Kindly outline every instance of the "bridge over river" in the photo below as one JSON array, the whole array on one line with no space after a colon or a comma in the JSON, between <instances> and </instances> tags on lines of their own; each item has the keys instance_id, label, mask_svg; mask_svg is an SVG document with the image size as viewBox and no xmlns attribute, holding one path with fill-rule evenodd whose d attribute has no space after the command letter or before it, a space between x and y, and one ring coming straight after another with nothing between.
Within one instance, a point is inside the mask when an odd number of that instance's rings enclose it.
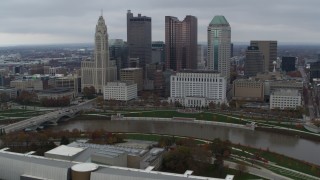
<instances>
[{"instance_id":1,"label":"bridge over river","mask_svg":"<svg viewBox=\"0 0 320 180\"><path fill-rule=\"evenodd\" d=\"M61 109L41 115L29 118L30 119L23 120L15 123L0 127L0 132L3 133L8 133L17 131L22 130L27 128L32 129L34 129L42 125L47 123L50 124L56 124L59 120L67 118L72 118L82 110L92 108L92 105L95 99L94 99L79 104L75 106L65 107Z\"/></svg>"}]
</instances>

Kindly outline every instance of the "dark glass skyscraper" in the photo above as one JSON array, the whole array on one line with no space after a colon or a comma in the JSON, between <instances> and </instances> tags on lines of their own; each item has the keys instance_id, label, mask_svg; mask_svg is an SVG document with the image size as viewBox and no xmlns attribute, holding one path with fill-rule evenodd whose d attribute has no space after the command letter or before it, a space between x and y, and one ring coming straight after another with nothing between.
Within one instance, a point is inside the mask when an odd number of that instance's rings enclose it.
<instances>
[{"instance_id":1,"label":"dark glass skyscraper","mask_svg":"<svg viewBox=\"0 0 320 180\"><path fill-rule=\"evenodd\" d=\"M183 69L197 69L197 18L193 16L188 15L183 21L179 21L176 17L168 16L165 17L165 37L166 59L166 68L171 69L175 71L179 71Z\"/></svg>"},{"instance_id":2,"label":"dark glass skyscraper","mask_svg":"<svg viewBox=\"0 0 320 180\"><path fill-rule=\"evenodd\" d=\"M263 55L259 49L259 47L255 46L249 46L246 51L245 69L245 75L249 77L256 76L258 72L259 73L264 72L264 59Z\"/></svg>"},{"instance_id":3,"label":"dark glass skyscraper","mask_svg":"<svg viewBox=\"0 0 320 180\"><path fill-rule=\"evenodd\" d=\"M146 16L141 16L141 14L137 14L139 15L135 18L129 9L127 15L127 38L128 50L129 58L139 58L139 66L144 68L147 63L148 65L151 61L151 55L152 51L151 46L152 39L151 34L151 18Z\"/></svg>"}]
</instances>

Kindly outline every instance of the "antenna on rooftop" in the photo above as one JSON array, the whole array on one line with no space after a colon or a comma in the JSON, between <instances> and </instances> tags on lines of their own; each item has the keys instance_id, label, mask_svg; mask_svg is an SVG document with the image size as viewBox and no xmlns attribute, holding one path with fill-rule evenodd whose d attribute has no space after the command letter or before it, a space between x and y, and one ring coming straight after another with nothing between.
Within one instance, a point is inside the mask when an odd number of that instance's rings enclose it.
<instances>
[{"instance_id":1,"label":"antenna on rooftop","mask_svg":"<svg viewBox=\"0 0 320 180\"><path fill-rule=\"evenodd\" d=\"M103 16L103 9L101 9L101 16Z\"/></svg>"}]
</instances>

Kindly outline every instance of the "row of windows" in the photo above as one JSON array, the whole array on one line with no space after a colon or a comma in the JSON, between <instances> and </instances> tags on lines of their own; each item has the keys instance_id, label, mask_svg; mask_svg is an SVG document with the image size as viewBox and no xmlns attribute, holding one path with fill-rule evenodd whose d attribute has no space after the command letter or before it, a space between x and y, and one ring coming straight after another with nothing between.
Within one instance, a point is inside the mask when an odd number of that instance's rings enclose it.
<instances>
[{"instance_id":1,"label":"row of windows","mask_svg":"<svg viewBox=\"0 0 320 180\"><path fill-rule=\"evenodd\" d=\"M211 79L203 78L178 78L176 79L172 78L172 81L180 81L195 82L222 82L222 79L213 79L209 78Z\"/></svg>"}]
</instances>

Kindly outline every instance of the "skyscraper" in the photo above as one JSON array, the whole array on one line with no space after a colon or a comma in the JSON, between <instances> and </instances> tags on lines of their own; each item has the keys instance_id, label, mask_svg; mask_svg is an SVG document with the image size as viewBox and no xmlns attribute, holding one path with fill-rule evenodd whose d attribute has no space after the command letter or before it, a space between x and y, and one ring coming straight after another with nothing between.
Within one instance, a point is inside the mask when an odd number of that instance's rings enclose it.
<instances>
[{"instance_id":1,"label":"skyscraper","mask_svg":"<svg viewBox=\"0 0 320 180\"><path fill-rule=\"evenodd\" d=\"M264 57L264 71L267 72L272 72L273 70L274 64L273 66L273 61L277 61L277 41L259 41L255 40L250 42L250 46L255 46L259 47L259 49L262 53Z\"/></svg>"},{"instance_id":2,"label":"skyscraper","mask_svg":"<svg viewBox=\"0 0 320 180\"><path fill-rule=\"evenodd\" d=\"M102 16L100 16L97 25L96 24L95 40L94 61L81 61L81 88L88 87L92 86L95 87L97 93L102 93L103 89L107 82L113 81L117 79L117 74L116 70L117 70L116 66L114 62L109 60L109 56L108 37L107 28L104 20Z\"/></svg>"},{"instance_id":3,"label":"skyscraper","mask_svg":"<svg viewBox=\"0 0 320 180\"><path fill-rule=\"evenodd\" d=\"M145 65L150 63L151 61L152 52L151 45L152 40L151 33L151 18L146 16L142 16L139 13L137 17L134 17L130 10L128 10L127 15L127 39L129 55L129 58L139 58L139 66L143 68L145 67Z\"/></svg>"},{"instance_id":4,"label":"skyscraper","mask_svg":"<svg viewBox=\"0 0 320 180\"><path fill-rule=\"evenodd\" d=\"M291 72L289 71L294 71L296 70L295 66L296 62L296 57L282 57L281 67L282 71Z\"/></svg>"},{"instance_id":5,"label":"skyscraper","mask_svg":"<svg viewBox=\"0 0 320 180\"><path fill-rule=\"evenodd\" d=\"M183 69L197 69L197 18L193 16L187 15L183 21L179 21L176 17L168 16L165 17L165 37L166 59L166 67L175 71L179 71Z\"/></svg>"},{"instance_id":6,"label":"skyscraper","mask_svg":"<svg viewBox=\"0 0 320 180\"><path fill-rule=\"evenodd\" d=\"M263 72L264 70L264 61L263 56L258 47L256 46L249 46L246 51L245 69L245 75L249 77L254 76L259 72Z\"/></svg>"},{"instance_id":7,"label":"skyscraper","mask_svg":"<svg viewBox=\"0 0 320 180\"><path fill-rule=\"evenodd\" d=\"M207 30L208 34L208 50L207 61L208 69L211 70L215 70L220 72L222 76L227 78L227 83L229 83L230 75L230 70L231 38L231 28L228 22L224 16L215 16L210 23Z\"/></svg>"},{"instance_id":8,"label":"skyscraper","mask_svg":"<svg viewBox=\"0 0 320 180\"><path fill-rule=\"evenodd\" d=\"M109 39L109 54L110 60L114 60L116 62L117 70L117 76L119 80L120 74L120 69L129 67L128 66L128 50L127 43L125 42L121 39Z\"/></svg>"}]
</instances>

